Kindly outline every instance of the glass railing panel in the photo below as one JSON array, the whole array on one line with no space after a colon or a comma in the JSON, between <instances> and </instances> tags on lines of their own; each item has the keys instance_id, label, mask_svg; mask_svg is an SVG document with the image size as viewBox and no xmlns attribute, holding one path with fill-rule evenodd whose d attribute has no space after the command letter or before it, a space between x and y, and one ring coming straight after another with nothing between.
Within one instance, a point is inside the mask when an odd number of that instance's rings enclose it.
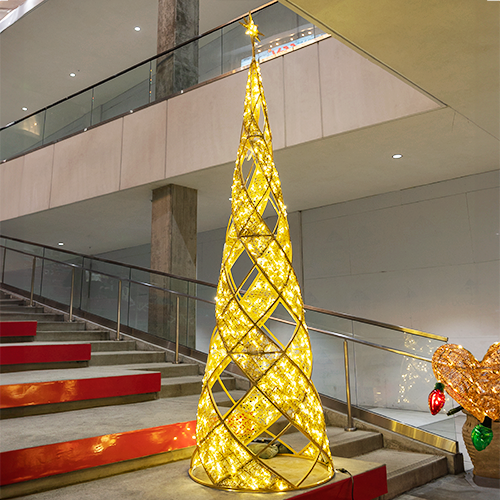
<instances>
[{"instance_id":1,"label":"glass railing panel","mask_svg":"<svg viewBox=\"0 0 500 500\"><path fill-rule=\"evenodd\" d=\"M4 129L0 133L0 160L8 159L34 149L42 145L45 116L45 110L38 113L23 120Z\"/></svg>"},{"instance_id":2,"label":"glass railing panel","mask_svg":"<svg viewBox=\"0 0 500 500\"><path fill-rule=\"evenodd\" d=\"M149 287L131 282L130 285L129 306L127 322L128 326L144 332L148 332L149 303L150 291Z\"/></svg>"},{"instance_id":3,"label":"glass railing panel","mask_svg":"<svg viewBox=\"0 0 500 500\"><path fill-rule=\"evenodd\" d=\"M42 259L29 256L11 249L7 248L5 252L2 249L2 252L5 256L5 262L2 262L3 270L3 283L27 292L31 292L33 265L35 258L34 292L35 295L40 295L40 287L42 272Z\"/></svg>"},{"instance_id":4,"label":"glass railing panel","mask_svg":"<svg viewBox=\"0 0 500 500\"><path fill-rule=\"evenodd\" d=\"M305 310L305 316L308 327L317 328L319 329L342 334L352 336L353 326L352 320L331 315L324 313L311 310Z\"/></svg>"},{"instance_id":5,"label":"glass railing panel","mask_svg":"<svg viewBox=\"0 0 500 500\"><path fill-rule=\"evenodd\" d=\"M354 337L372 342L376 344L387 346L424 357L432 357L433 353L444 341L420 336L415 334L407 333L380 326L358 322L353 322Z\"/></svg>"},{"instance_id":6,"label":"glass railing panel","mask_svg":"<svg viewBox=\"0 0 500 500\"><path fill-rule=\"evenodd\" d=\"M5 246L10 249L22 251L33 255L40 256L40 257L44 255L44 248L41 246L17 241L8 239L5 239Z\"/></svg>"},{"instance_id":7,"label":"glass railing panel","mask_svg":"<svg viewBox=\"0 0 500 500\"><path fill-rule=\"evenodd\" d=\"M202 352L208 353L211 337L216 325L215 320L215 308L216 288L207 285L197 284L196 287L196 297L211 302L196 301L196 339L195 348Z\"/></svg>"},{"instance_id":8,"label":"glass railing panel","mask_svg":"<svg viewBox=\"0 0 500 500\"><path fill-rule=\"evenodd\" d=\"M354 345L355 378L351 385L351 390L354 395L353 404L400 422L416 427L422 428L443 436L454 435L454 427L453 418L446 415L446 411L452 408L453 404L448 399L443 410L438 415L432 416L428 408L428 395L434 388L435 380L431 363L429 362L366 346L358 344Z\"/></svg>"},{"instance_id":9,"label":"glass railing panel","mask_svg":"<svg viewBox=\"0 0 500 500\"><path fill-rule=\"evenodd\" d=\"M90 120L92 101L92 90L88 90L47 109L44 137L43 142L46 144L81 131L90 126Z\"/></svg>"},{"instance_id":10,"label":"glass railing panel","mask_svg":"<svg viewBox=\"0 0 500 500\"><path fill-rule=\"evenodd\" d=\"M94 97L91 121L92 125L99 123L130 111L149 103L150 95L150 63L148 62L136 68L94 87Z\"/></svg>"},{"instance_id":11,"label":"glass railing panel","mask_svg":"<svg viewBox=\"0 0 500 500\"><path fill-rule=\"evenodd\" d=\"M214 305L205 302L197 301L196 308L196 319L197 323L196 330L196 339L195 348L201 352L208 353L210 344L211 337L216 326Z\"/></svg>"},{"instance_id":12,"label":"glass railing panel","mask_svg":"<svg viewBox=\"0 0 500 500\"><path fill-rule=\"evenodd\" d=\"M313 356L313 368L312 379L318 392L342 401L346 400L345 372L344 367L343 340L315 332L310 330L309 333ZM351 388L353 383L351 379Z\"/></svg>"},{"instance_id":13,"label":"glass railing panel","mask_svg":"<svg viewBox=\"0 0 500 500\"><path fill-rule=\"evenodd\" d=\"M4 238L0 238L0 272L3 272L4 268L4 262L5 256L7 249L3 247L6 247L6 241ZM0 275L0 279L3 279L3 274L1 277Z\"/></svg>"},{"instance_id":14,"label":"glass railing panel","mask_svg":"<svg viewBox=\"0 0 500 500\"><path fill-rule=\"evenodd\" d=\"M239 23L233 23L222 28L222 73L227 73L243 66L242 62L248 59L252 53L250 40Z\"/></svg>"},{"instance_id":15,"label":"glass railing panel","mask_svg":"<svg viewBox=\"0 0 500 500\"><path fill-rule=\"evenodd\" d=\"M131 269L127 266L120 263L103 262L103 261L92 259L91 266L92 271L111 275L115 277L120 278L124 280L128 280L131 276Z\"/></svg>"},{"instance_id":16,"label":"glass railing panel","mask_svg":"<svg viewBox=\"0 0 500 500\"><path fill-rule=\"evenodd\" d=\"M65 305L69 305L71 298L71 292L73 268L64 264L53 262L48 260L44 260L43 265L43 274L41 291L41 295L45 298L52 300ZM76 300L79 301L79 288L75 286ZM78 277L75 268L75 282Z\"/></svg>"},{"instance_id":17,"label":"glass railing panel","mask_svg":"<svg viewBox=\"0 0 500 500\"><path fill-rule=\"evenodd\" d=\"M176 298L174 294L160 289L150 288L149 293L148 322L147 332L160 338L175 342L176 320ZM156 283L156 286L161 286L161 283Z\"/></svg>"},{"instance_id":18,"label":"glass railing panel","mask_svg":"<svg viewBox=\"0 0 500 500\"><path fill-rule=\"evenodd\" d=\"M166 55L141 65L94 87L47 110L47 124L44 111L0 131L0 160L7 159L83 130L87 127L134 110L148 103L168 97L173 94L220 75L249 65L251 54L251 44L237 20L215 32L206 35ZM262 61L282 54L297 47L303 43L325 35L321 30L277 2L253 14L261 32L265 34L257 48L257 57ZM171 60L189 70L176 73L175 82L172 77Z\"/></svg>"},{"instance_id":19,"label":"glass railing panel","mask_svg":"<svg viewBox=\"0 0 500 500\"><path fill-rule=\"evenodd\" d=\"M150 102L155 102L156 100L156 77L157 71L158 61L159 60L155 59L150 62Z\"/></svg>"},{"instance_id":20,"label":"glass railing panel","mask_svg":"<svg viewBox=\"0 0 500 500\"><path fill-rule=\"evenodd\" d=\"M421 429L428 432L456 441L458 436L460 436L463 424L460 420L460 415L447 416L443 409L438 415L432 417L432 422L426 424L422 424L418 426Z\"/></svg>"},{"instance_id":21,"label":"glass railing panel","mask_svg":"<svg viewBox=\"0 0 500 500\"><path fill-rule=\"evenodd\" d=\"M215 77L219 76L223 73L222 66L222 34L220 29L198 40L199 42L199 50L198 65L199 75L198 82L200 83Z\"/></svg>"},{"instance_id":22,"label":"glass railing panel","mask_svg":"<svg viewBox=\"0 0 500 500\"><path fill-rule=\"evenodd\" d=\"M118 313L118 307L119 287L120 279L102 274L98 272L85 270L83 280L83 290L81 304L81 309L90 313L113 321L117 321ZM128 317L128 308L129 286L128 281L123 280L121 291L121 309L120 324Z\"/></svg>"},{"instance_id":23,"label":"glass railing panel","mask_svg":"<svg viewBox=\"0 0 500 500\"><path fill-rule=\"evenodd\" d=\"M41 294L45 297L63 304L69 305L71 300L71 291L72 281L74 278L73 304L74 308L78 307L80 300L82 275L83 257L49 248L45 248L44 253L43 274L42 279ZM62 263L72 264L77 267L72 267ZM59 262L53 262L54 260Z\"/></svg>"}]
</instances>

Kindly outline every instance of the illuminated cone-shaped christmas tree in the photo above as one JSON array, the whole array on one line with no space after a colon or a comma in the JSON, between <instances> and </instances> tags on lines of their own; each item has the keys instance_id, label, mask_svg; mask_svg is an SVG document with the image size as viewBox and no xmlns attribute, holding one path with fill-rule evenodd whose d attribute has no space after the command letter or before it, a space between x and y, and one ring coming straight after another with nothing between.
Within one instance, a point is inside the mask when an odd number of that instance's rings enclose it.
<instances>
[{"instance_id":1,"label":"illuminated cone-shaped christmas tree","mask_svg":"<svg viewBox=\"0 0 500 500\"><path fill-rule=\"evenodd\" d=\"M320 399L311 381L312 355L299 284L292 266L292 252L286 212L277 171L274 165L270 130L259 65L255 58L255 41L260 34L250 16L244 25L252 39L253 57L249 70L244 107L243 124L232 187L232 214L227 231L216 301L216 327L212 337L197 417L197 446L192 459L190 474L193 479L206 485L225 489L263 491L280 491L308 487L323 483L332 477L334 472ZM233 397L221 378L222 373L232 361L250 381L250 389L238 398ZM287 311L294 329L288 342L280 342L269 328L270 317L278 307ZM249 257L250 269L240 284L235 282L233 267L238 259L245 254ZM229 407L218 404L214 384L220 384L229 398ZM273 207L277 220L270 229L263 217L267 206ZM246 161L251 165L248 174L243 174Z\"/></svg>"}]
</instances>

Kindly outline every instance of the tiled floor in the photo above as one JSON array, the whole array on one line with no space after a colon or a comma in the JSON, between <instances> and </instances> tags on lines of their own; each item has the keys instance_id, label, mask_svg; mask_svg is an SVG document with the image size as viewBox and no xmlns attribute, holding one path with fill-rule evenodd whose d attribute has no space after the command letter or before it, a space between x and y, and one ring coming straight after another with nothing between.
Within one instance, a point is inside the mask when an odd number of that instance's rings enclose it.
<instances>
[{"instance_id":1,"label":"tiled floor","mask_svg":"<svg viewBox=\"0 0 500 500\"><path fill-rule=\"evenodd\" d=\"M454 475L450 475L440 478L425 485L416 488L395 498L394 500L462 500L500 500L500 489L479 487L472 481L472 471L468 470L465 474Z\"/></svg>"},{"instance_id":2,"label":"tiled floor","mask_svg":"<svg viewBox=\"0 0 500 500\"><path fill-rule=\"evenodd\" d=\"M464 467L466 471L473 467L465 446L462 435L462 428L467 416L460 412L449 418L444 412L434 416L426 412L379 408L373 408L369 410L386 416L397 421L405 423L454 440L458 441L459 445L459 451L464 455Z\"/></svg>"},{"instance_id":3,"label":"tiled floor","mask_svg":"<svg viewBox=\"0 0 500 500\"><path fill-rule=\"evenodd\" d=\"M450 475L440 478L425 485L416 488L395 498L397 500L500 500L500 489L480 487L473 482L472 475L472 463L467 452L462 435L462 427L467 417L462 413L458 413L451 417L447 417L444 413L433 416L429 413L379 408L370 410L388 417L458 441L459 445L459 451L463 454L465 473L457 475Z\"/></svg>"}]
</instances>

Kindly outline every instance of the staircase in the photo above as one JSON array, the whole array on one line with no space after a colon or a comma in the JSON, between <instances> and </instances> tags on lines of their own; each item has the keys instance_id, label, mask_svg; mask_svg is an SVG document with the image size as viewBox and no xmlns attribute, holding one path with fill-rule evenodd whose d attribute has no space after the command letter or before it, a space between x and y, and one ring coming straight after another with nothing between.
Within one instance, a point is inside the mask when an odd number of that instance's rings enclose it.
<instances>
[{"instance_id":1,"label":"staircase","mask_svg":"<svg viewBox=\"0 0 500 500\"><path fill-rule=\"evenodd\" d=\"M26 326L24 335L3 335L0 327L2 374L0 392L1 399L2 437L0 452L1 479L0 498L11 498L26 495L31 499L51 498L36 493L67 486L57 498L80 498L73 488L98 489L100 481L111 481L114 489L106 493L108 500L127 498L125 476L115 476L120 473L146 474L142 469L160 465L146 472L152 485L171 477L170 488L203 488L187 479L188 459L193 451L196 410L202 382L203 365L194 361L175 364L166 361L172 353L132 339L117 341L115 332L79 320L69 323L64 314L41 307L29 307L23 299L0 291L0 321ZM369 427L352 433L343 430L345 416L325 409L328 434L335 466L349 471L354 476L355 498L375 498L362 490L367 483L380 481L378 498L389 500L410 489L447 474L461 472L458 457L402 438L396 439L387 432ZM4 364L6 348L39 349L86 349L80 346L91 346L87 359L46 361L45 357L34 362ZM228 376L224 383L236 399L244 394L246 380ZM348 474L337 472L333 482L345 488L351 483ZM229 406L228 396L221 390L216 397L219 406ZM325 498L329 484L317 489L318 495L306 498ZM36 335L28 335L32 329L36 320ZM288 435L291 444L298 436ZM294 492L284 498L299 495ZM93 483L79 484L94 479Z\"/></svg>"}]
</instances>

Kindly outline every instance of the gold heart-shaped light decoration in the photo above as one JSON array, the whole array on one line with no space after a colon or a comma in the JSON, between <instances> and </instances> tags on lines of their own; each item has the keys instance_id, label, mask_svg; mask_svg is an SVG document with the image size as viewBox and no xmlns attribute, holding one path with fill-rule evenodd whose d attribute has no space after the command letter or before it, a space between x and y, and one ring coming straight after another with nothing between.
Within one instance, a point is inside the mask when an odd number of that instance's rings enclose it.
<instances>
[{"instance_id":1,"label":"gold heart-shaped light decoration","mask_svg":"<svg viewBox=\"0 0 500 500\"><path fill-rule=\"evenodd\" d=\"M470 352L461 346L453 344L447 344L440 347L435 351L432 360L433 371L436 379L444 384L447 392L456 402L482 422L486 415L495 421L500 419L500 342L491 345L480 363Z\"/></svg>"}]
</instances>

